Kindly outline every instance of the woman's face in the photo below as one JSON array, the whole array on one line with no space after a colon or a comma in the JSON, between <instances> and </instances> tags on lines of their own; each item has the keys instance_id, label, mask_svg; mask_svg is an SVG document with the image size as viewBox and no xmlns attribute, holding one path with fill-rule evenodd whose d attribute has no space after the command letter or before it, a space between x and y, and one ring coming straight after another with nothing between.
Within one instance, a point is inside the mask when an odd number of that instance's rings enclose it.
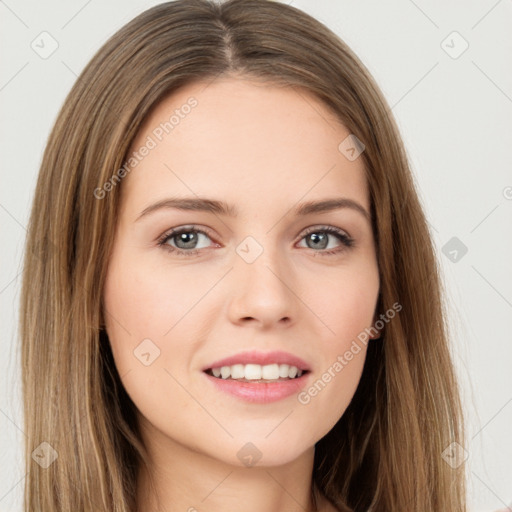
<instances>
[{"instance_id":1,"label":"woman's face","mask_svg":"<svg viewBox=\"0 0 512 512\"><path fill-rule=\"evenodd\" d=\"M118 371L128 394L136 405L143 434L164 450L176 444L234 465L274 465L287 463L315 445L335 424L351 402L362 372L367 347L356 338L372 325L379 289L379 275L369 214L370 206L362 158L350 149L349 133L322 103L304 91L267 85L241 79L226 78L207 85L203 82L184 87L157 106L142 127L130 151L132 168L117 186L123 188L120 215L104 292L106 327ZM344 198L345 207L313 208L314 203Z\"/></svg>"}]
</instances>

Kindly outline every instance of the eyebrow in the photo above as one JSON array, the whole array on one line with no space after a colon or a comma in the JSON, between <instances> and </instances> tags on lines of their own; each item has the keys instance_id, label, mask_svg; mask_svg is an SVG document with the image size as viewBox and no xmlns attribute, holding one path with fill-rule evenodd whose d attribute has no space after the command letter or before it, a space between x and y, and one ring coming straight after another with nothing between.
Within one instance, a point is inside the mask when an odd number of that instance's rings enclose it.
<instances>
[{"instance_id":1,"label":"eyebrow","mask_svg":"<svg viewBox=\"0 0 512 512\"><path fill-rule=\"evenodd\" d=\"M145 208L138 217L135 222L152 213L164 209L174 209L190 211L202 211L232 217L236 217L238 212L235 206L217 200L199 197L182 197L180 198L169 198L161 200ZM292 210L295 216L304 216L316 213L323 213L346 208L351 209L361 214L368 222L372 222L369 212L358 202L348 198L339 197L341 198L330 198L323 200L306 202L299 205Z\"/></svg>"}]
</instances>

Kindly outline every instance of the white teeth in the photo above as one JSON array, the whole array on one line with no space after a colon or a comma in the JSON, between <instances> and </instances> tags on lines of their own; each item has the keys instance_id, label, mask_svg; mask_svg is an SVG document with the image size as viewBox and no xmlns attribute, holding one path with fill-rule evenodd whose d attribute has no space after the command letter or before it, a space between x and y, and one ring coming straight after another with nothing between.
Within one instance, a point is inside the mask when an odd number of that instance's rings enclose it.
<instances>
[{"instance_id":1,"label":"white teeth","mask_svg":"<svg viewBox=\"0 0 512 512\"><path fill-rule=\"evenodd\" d=\"M279 365L275 364L270 364L272 365L266 365L262 367L262 378L268 380L274 380L279 378Z\"/></svg>"},{"instance_id":2,"label":"white teeth","mask_svg":"<svg viewBox=\"0 0 512 512\"><path fill-rule=\"evenodd\" d=\"M289 365L287 364L281 364L279 367L279 377L283 378L288 377L289 367Z\"/></svg>"},{"instance_id":3,"label":"white teeth","mask_svg":"<svg viewBox=\"0 0 512 512\"><path fill-rule=\"evenodd\" d=\"M236 364L231 367L231 378L236 379L241 379L245 377L244 365L240 364Z\"/></svg>"},{"instance_id":4,"label":"white teeth","mask_svg":"<svg viewBox=\"0 0 512 512\"><path fill-rule=\"evenodd\" d=\"M230 366L223 366L219 368L212 368L212 372L215 377L225 379L229 378L234 379L259 380L277 380L280 378L289 378L291 379L302 376L303 371L294 366L286 364L279 364L276 363L267 365L249 364L245 365L241 364L237 364Z\"/></svg>"},{"instance_id":5,"label":"white teeth","mask_svg":"<svg viewBox=\"0 0 512 512\"><path fill-rule=\"evenodd\" d=\"M252 364L247 364L249 365L245 365L244 371L244 375L245 379L250 380L260 380L262 377L262 368L260 365Z\"/></svg>"}]
</instances>

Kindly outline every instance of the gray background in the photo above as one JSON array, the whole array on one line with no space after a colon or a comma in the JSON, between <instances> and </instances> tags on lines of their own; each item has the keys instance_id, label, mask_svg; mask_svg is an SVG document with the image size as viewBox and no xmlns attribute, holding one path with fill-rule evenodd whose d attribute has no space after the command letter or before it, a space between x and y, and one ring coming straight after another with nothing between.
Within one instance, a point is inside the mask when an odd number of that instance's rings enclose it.
<instances>
[{"instance_id":1,"label":"gray background","mask_svg":"<svg viewBox=\"0 0 512 512\"><path fill-rule=\"evenodd\" d=\"M349 44L377 79L397 119L411 162L442 266L449 305L454 357L461 380L468 423L469 491L470 511L489 511L512 503L512 336L509 327L512 310L512 143L512 2L508 0L431 2L406 0L384 1L286 0L329 26ZM17 324L22 251L29 211L44 145L60 107L80 71L106 39L137 14L159 2L138 0L40 1L0 1L0 48L2 63L0 74L1 150L0 224L1 228L0 307L1 322L0 395L0 510L21 510L25 474L22 459L22 413L18 363L19 351ZM50 56L41 53L51 50L54 43L59 45Z\"/></svg>"}]
</instances>

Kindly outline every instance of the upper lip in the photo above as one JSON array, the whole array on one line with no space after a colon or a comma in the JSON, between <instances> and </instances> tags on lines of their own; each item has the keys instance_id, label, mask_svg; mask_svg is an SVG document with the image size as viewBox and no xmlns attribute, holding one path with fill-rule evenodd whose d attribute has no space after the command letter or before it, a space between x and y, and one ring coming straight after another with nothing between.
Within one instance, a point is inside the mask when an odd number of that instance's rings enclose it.
<instances>
[{"instance_id":1,"label":"upper lip","mask_svg":"<svg viewBox=\"0 0 512 512\"><path fill-rule=\"evenodd\" d=\"M258 364L262 366L275 363L278 364L287 364L291 366L296 366L299 370L310 371L310 367L304 360L294 355L284 351L261 352L255 351L246 351L215 361L202 369L205 371L214 368L220 368L223 366L231 366L237 364Z\"/></svg>"}]
</instances>

